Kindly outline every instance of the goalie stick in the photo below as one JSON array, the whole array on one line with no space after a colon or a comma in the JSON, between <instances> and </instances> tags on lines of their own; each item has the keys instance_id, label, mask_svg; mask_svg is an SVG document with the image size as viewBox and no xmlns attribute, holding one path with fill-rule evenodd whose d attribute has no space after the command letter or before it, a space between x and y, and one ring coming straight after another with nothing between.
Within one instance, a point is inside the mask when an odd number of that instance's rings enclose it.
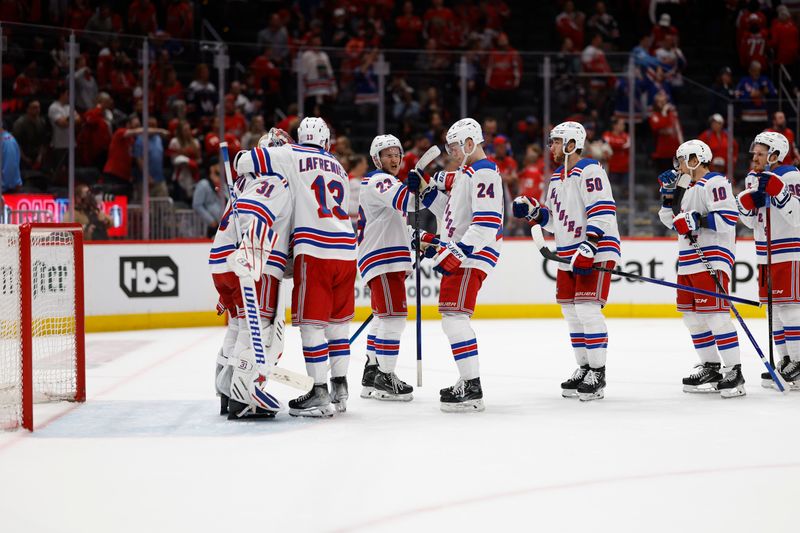
<instances>
[{"instance_id":1,"label":"goalie stick","mask_svg":"<svg viewBox=\"0 0 800 533\"><path fill-rule=\"evenodd\" d=\"M261 325L258 302L254 282L251 278L238 277L243 299L245 304L246 318L251 339L251 344L258 364L263 372L265 378L271 378L283 384L306 392L313 386L313 378L308 376L275 366L279 355L282 351L285 331L285 301L283 297L282 282L278 289L279 293L270 341L268 346L264 346L264 335ZM241 237L241 232L236 205L237 196L232 176L227 142L221 142L220 147L221 157L227 183L232 212L237 235Z\"/></svg>"}]
</instances>

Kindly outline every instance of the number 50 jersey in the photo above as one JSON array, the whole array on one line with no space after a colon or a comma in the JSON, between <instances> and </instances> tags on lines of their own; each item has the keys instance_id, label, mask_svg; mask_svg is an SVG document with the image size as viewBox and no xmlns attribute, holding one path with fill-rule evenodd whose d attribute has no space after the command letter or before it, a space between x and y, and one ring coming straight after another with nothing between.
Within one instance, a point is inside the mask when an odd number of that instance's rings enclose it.
<instances>
[{"instance_id":1,"label":"number 50 jersey","mask_svg":"<svg viewBox=\"0 0 800 533\"><path fill-rule=\"evenodd\" d=\"M279 147L272 147L265 151L266 157L263 163L267 174L277 174L284 177L288 182L294 198L294 213L292 242L294 257L303 254L323 259L356 260L356 237L346 210L349 200L348 174L334 156L320 148L308 145L287 144Z\"/></svg>"}]
</instances>

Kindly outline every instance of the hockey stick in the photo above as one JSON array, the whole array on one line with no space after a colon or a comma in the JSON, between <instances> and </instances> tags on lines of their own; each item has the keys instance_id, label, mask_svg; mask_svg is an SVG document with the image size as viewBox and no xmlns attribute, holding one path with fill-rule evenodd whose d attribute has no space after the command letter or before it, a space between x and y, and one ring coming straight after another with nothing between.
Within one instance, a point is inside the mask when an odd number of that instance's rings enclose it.
<instances>
[{"instance_id":1,"label":"hockey stick","mask_svg":"<svg viewBox=\"0 0 800 533\"><path fill-rule=\"evenodd\" d=\"M629 273L616 269L611 269L594 265L592 269L602 272L607 272L624 278L646 282L694 293L723 299L757 307L761 307L761 303L756 301L741 298L725 293L719 293L654 278L645 277L637 274ZM534 243L544 258L555 262L567 264L571 262L569 259L560 257L554 252L548 248L543 235L541 226L537 224L531 227L531 233Z\"/></svg>"},{"instance_id":2,"label":"hockey stick","mask_svg":"<svg viewBox=\"0 0 800 533\"><path fill-rule=\"evenodd\" d=\"M759 357L777 386L779 391L784 394L788 394L788 389L784 380L775 370L771 362L766 359L761 349L731 299L731 309L734 315L755 349ZM716 271L706 257L696 238L693 234L689 233L685 236L689 241L706 269L709 273L714 281L718 290L722 293L726 293L726 291L717 275ZM675 214L680 214L682 199L691 178L686 173L677 181L676 188L672 209ZM690 179L683 179L687 177Z\"/></svg>"},{"instance_id":3,"label":"hockey stick","mask_svg":"<svg viewBox=\"0 0 800 533\"><path fill-rule=\"evenodd\" d=\"M414 243L415 259L416 307L416 347L417 369L417 386L422 387L422 352L421 281L420 262L421 256L419 215L420 207L420 196L419 191L415 191L414 229L415 233ZM433 145L421 156L414 168L420 173L434 160L442 153L438 146Z\"/></svg>"},{"instance_id":4,"label":"hockey stick","mask_svg":"<svg viewBox=\"0 0 800 533\"><path fill-rule=\"evenodd\" d=\"M349 341L351 345L369 324L373 320L374 316L373 314L370 314L365 321L361 324L357 330L351 337Z\"/></svg>"},{"instance_id":5,"label":"hockey stick","mask_svg":"<svg viewBox=\"0 0 800 533\"><path fill-rule=\"evenodd\" d=\"M251 343L256 359L256 363L260 365L266 378L271 378L288 386L307 392L313 385L313 379L309 376L276 367L277 355L273 352L278 348L277 343L268 353L269 347L265 347L263 342L264 338L262 330L256 293L255 284L252 279L239 277L240 288L245 305L246 316L251 339ZM237 234L237 242L241 235L241 231L236 204L237 196L232 176L227 142L221 142L220 148L235 227ZM279 294L279 303L276 307L276 315L273 321L273 335L269 346L277 341L282 343L284 331L284 327L281 323L286 318L277 316L281 306L282 294Z\"/></svg>"},{"instance_id":6,"label":"hockey stick","mask_svg":"<svg viewBox=\"0 0 800 533\"><path fill-rule=\"evenodd\" d=\"M767 202L766 207L765 235L766 239L767 257L766 269L767 285L767 310L768 326L769 330L768 334L769 344L768 348L770 364L774 367L773 326L773 304L772 281L771 277L772 257L771 232L771 214L772 198L770 197ZM765 170L770 170L769 158L768 154Z\"/></svg>"}]
</instances>

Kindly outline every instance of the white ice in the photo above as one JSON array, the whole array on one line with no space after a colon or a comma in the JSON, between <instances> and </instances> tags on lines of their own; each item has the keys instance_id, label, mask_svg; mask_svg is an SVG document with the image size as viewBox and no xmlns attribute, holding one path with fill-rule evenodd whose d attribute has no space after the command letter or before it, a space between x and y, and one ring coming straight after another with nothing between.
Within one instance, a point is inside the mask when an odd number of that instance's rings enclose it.
<instances>
[{"instance_id":1,"label":"white ice","mask_svg":"<svg viewBox=\"0 0 800 533\"><path fill-rule=\"evenodd\" d=\"M476 321L486 408L485 413L445 414L439 411L437 390L456 381L456 369L438 322L425 322L424 384L411 403L384 403L358 398L365 339L356 342L349 374L351 394L347 413L328 420L294 419L284 414L274 421L230 422L218 415L212 384L215 354L225 331L219 328L145 331L88 335L87 403L40 406L36 411L36 432L0 433L0 530L4 532L78 532L403 531L679 531L772 532L797 531L797 511L800 500L800 392L785 397L760 387L761 363L740 330L748 396L734 399L682 393L680 379L690 371L695 361L689 338L680 320L611 320L607 399L586 403L560 398L559 384L575 368L565 324L555 320ZM413 322L404 335L398 374L412 384L415 375ZM283 366L303 371L298 331L291 328ZM270 389L286 403L298 393L277 384ZM764 321L748 321L763 343Z\"/></svg>"}]
</instances>

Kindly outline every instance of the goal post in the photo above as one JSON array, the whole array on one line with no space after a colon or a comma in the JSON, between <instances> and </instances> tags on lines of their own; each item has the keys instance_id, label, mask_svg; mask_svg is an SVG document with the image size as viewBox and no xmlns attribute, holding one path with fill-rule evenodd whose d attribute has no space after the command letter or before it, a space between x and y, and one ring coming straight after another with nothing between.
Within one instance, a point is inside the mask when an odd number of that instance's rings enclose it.
<instances>
[{"instance_id":1,"label":"goal post","mask_svg":"<svg viewBox=\"0 0 800 533\"><path fill-rule=\"evenodd\" d=\"M81 226L76 224L31 223L19 225L0 225L0 270L3 276L0 291L0 429L24 428L33 431L33 403L52 401L85 401L85 372L83 235Z\"/></svg>"}]
</instances>

